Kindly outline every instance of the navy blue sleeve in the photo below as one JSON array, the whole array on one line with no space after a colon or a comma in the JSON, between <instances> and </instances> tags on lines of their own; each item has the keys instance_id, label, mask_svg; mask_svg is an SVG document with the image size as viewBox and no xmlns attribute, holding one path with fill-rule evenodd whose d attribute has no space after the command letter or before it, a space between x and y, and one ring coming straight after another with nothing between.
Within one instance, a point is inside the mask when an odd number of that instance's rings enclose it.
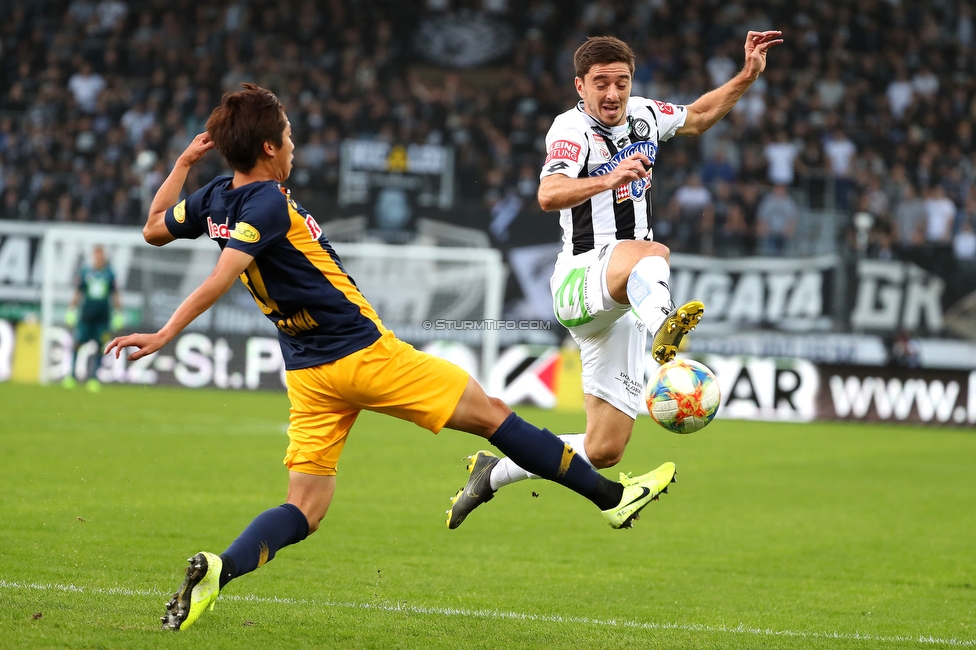
<instances>
[{"instance_id":1,"label":"navy blue sleeve","mask_svg":"<svg viewBox=\"0 0 976 650\"><path fill-rule=\"evenodd\" d=\"M227 247L242 251L254 257L258 256L263 250L287 237L291 225L290 210L287 198L280 190L272 185L264 185L247 198L241 209L236 226L230 235Z\"/></svg>"},{"instance_id":2,"label":"navy blue sleeve","mask_svg":"<svg viewBox=\"0 0 976 650\"><path fill-rule=\"evenodd\" d=\"M205 232L200 217L203 194L208 187L198 190L166 211L165 216L165 223L170 233L178 239L195 239Z\"/></svg>"},{"instance_id":3,"label":"navy blue sleeve","mask_svg":"<svg viewBox=\"0 0 976 650\"><path fill-rule=\"evenodd\" d=\"M166 211L165 216L165 223L170 233L175 237L181 239L194 239L207 232L205 222L209 212L211 194L225 181L232 177L226 176L219 176Z\"/></svg>"}]
</instances>

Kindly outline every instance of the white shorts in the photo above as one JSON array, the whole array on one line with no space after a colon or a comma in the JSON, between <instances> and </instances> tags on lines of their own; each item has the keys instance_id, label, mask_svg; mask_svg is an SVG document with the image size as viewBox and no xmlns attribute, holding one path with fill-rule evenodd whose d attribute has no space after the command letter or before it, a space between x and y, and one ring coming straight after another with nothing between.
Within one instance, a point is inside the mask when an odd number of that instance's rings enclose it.
<instances>
[{"instance_id":1,"label":"white shorts","mask_svg":"<svg viewBox=\"0 0 976 650\"><path fill-rule=\"evenodd\" d=\"M644 401L646 329L629 305L615 302L610 295L607 284L607 271L612 251L618 242L612 242L604 246L576 256L559 256L550 282L555 316L570 332L580 348L584 393L602 399L632 418L646 408Z\"/></svg>"}]
</instances>

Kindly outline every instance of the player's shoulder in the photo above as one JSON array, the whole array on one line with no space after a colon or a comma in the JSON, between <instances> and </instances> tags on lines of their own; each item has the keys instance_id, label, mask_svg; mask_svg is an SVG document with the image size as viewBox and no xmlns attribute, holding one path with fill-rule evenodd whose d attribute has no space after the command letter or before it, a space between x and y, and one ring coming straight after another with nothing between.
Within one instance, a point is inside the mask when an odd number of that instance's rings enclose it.
<instances>
[{"instance_id":1,"label":"player's shoulder","mask_svg":"<svg viewBox=\"0 0 976 650\"><path fill-rule=\"evenodd\" d=\"M222 195L228 204L237 203L243 208L264 210L269 209L283 209L287 206L288 192L276 181L260 181L247 184L237 188L224 188Z\"/></svg>"},{"instance_id":2,"label":"player's shoulder","mask_svg":"<svg viewBox=\"0 0 976 650\"><path fill-rule=\"evenodd\" d=\"M233 178L232 176L224 175L216 177L208 183L195 192L204 196L211 196L214 192L223 190L225 188L229 185Z\"/></svg>"},{"instance_id":3,"label":"player's shoulder","mask_svg":"<svg viewBox=\"0 0 976 650\"><path fill-rule=\"evenodd\" d=\"M629 101L628 106L631 112L645 109L650 112L653 116L671 116L677 114L685 110L684 106L657 99L653 99L637 96L632 96Z\"/></svg>"},{"instance_id":4,"label":"player's shoulder","mask_svg":"<svg viewBox=\"0 0 976 650\"><path fill-rule=\"evenodd\" d=\"M586 120L585 114L576 107L574 107L556 116L549 132L574 130L584 134L587 131L588 127Z\"/></svg>"}]
</instances>

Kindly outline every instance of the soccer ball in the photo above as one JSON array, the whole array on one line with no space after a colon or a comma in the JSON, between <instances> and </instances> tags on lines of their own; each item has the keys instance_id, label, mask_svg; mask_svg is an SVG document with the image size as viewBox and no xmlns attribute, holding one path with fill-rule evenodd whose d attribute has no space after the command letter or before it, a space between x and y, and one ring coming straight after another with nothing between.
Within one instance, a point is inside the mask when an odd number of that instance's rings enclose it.
<instances>
[{"instance_id":1,"label":"soccer ball","mask_svg":"<svg viewBox=\"0 0 976 650\"><path fill-rule=\"evenodd\" d=\"M656 422L665 428L676 433L687 434L695 432L705 427L714 417L718 409L721 397L718 383L712 371L704 365L693 360L679 359L661 365L646 387L645 398L649 413Z\"/></svg>"}]
</instances>

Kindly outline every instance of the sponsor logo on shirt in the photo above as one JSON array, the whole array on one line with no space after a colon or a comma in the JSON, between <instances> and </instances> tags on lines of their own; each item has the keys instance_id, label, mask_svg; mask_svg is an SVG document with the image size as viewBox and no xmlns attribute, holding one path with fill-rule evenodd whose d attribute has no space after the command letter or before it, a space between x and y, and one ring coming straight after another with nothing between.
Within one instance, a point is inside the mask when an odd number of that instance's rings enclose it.
<instances>
[{"instance_id":1,"label":"sponsor logo on shirt","mask_svg":"<svg viewBox=\"0 0 976 650\"><path fill-rule=\"evenodd\" d=\"M317 241L323 233L321 229L315 220L311 215L307 215L305 219L305 224L313 240Z\"/></svg>"},{"instance_id":2,"label":"sponsor logo on shirt","mask_svg":"<svg viewBox=\"0 0 976 650\"><path fill-rule=\"evenodd\" d=\"M629 145L620 150L611 160L597 167L590 172L589 176L594 177L609 174L626 158L636 153L641 153L645 155L653 166L656 159L657 145L649 141L640 141ZM650 174L648 176L620 186L614 192L615 202L620 203L628 199L640 201L650 183Z\"/></svg>"},{"instance_id":3,"label":"sponsor logo on shirt","mask_svg":"<svg viewBox=\"0 0 976 650\"><path fill-rule=\"evenodd\" d=\"M181 201L174 207L173 212L174 218L176 222L182 224L185 220L185 205L186 201L185 200Z\"/></svg>"},{"instance_id":4,"label":"sponsor logo on shirt","mask_svg":"<svg viewBox=\"0 0 976 650\"><path fill-rule=\"evenodd\" d=\"M260 234L258 230L249 224L242 222L238 222L234 230L231 234L231 238L249 243L256 243L260 238Z\"/></svg>"},{"instance_id":5,"label":"sponsor logo on shirt","mask_svg":"<svg viewBox=\"0 0 976 650\"><path fill-rule=\"evenodd\" d=\"M579 154L581 150L581 146L570 141L564 140L556 140L549 148L547 157L545 163L549 163L551 160L558 159L570 160L573 162L578 162Z\"/></svg>"},{"instance_id":6,"label":"sponsor logo on shirt","mask_svg":"<svg viewBox=\"0 0 976 650\"><path fill-rule=\"evenodd\" d=\"M221 224L215 224L209 216L207 219L207 228L208 236L212 239L230 239L230 230L226 222Z\"/></svg>"},{"instance_id":7,"label":"sponsor logo on shirt","mask_svg":"<svg viewBox=\"0 0 976 650\"><path fill-rule=\"evenodd\" d=\"M674 105L656 100L653 100L656 105L661 113L667 115L673 115L675 110Z\"/></svg>"}]
</instances>

